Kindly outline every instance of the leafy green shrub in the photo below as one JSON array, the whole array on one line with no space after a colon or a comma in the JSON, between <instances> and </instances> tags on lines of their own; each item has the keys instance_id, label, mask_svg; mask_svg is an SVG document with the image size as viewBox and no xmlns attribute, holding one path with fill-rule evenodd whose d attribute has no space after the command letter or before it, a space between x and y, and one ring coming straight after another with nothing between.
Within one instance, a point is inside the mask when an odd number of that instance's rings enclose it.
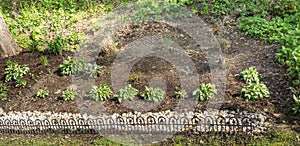
<instances>
[{"instance_id":1,"label":"leafy green shrub","mask_svg":"<svg viewBox=\"0 0 300 146\"><path fill-rule=\"evenodd\" d=\"M7 82L15 80L22 79L24 75L28 73L30 69L29 68L27 65L20 66L17 62L13 62L9 60L6 62L5 75L5 82Z\"/></svg>"},{"instance_id":2,"label":"leafy green shrub","mask_svg":"<svg viewBox=\"0 0 300 146\"><path fill-rule=\"evenodd\" d=\"M250 68L241 72L240 73L241 80L242 80L247 83L259 83L259 75L257 71L254 67L250 67Z\"/></svg>"},{"instance_id":3,"label":"leafy green shrub","mask_svg":"<svg viewBox=\"0 0 300 146\"><path fill-rule=\"evenodd\" d=\"M37 98L44 98L49 95L49 91L46 89L38 89L35 96Z\"/></svg>"},{"instance_id":4,"label":"leafy green shrub","mask_svg":"<svg viewBox=\"0 0 300 146\"><path fill-rule=\"evenodd\" d=\"M7 94L6 94L9 88L5 85L4 84L0 84L0 100L2 100L6 98L7 96Z\"/></svg>"},{"instance_id":5,"label":"leafy green shrub","mask_svg":"<svg viewBox=\"0 0 300 146\"><path fill-rule=\"evenodd\" d=\"M49 49L48 47L48 51L50 54L61 55L63 50L64 49L66 44L65 40L61 34L60 34L55 37L57 38L53 38L55 39L47 42Z\"/></svg>"},{"instance_id":6,"label":"leafy green shrub","mask_svg":"<svg viewBox=\"0 0 300 146\"><path fill-rule=\"evenodd\" d=\"M137 97L138 92L139 91L135 88L131 86L131 84L128 85L118 91L114 96L116 99L117 97L118 102L120 103L124 100L130 99L131 101L136 95Z\"/></svg>"},{"instance_id":7,"label":"leafy green shrub","mask_svg":"<svg viewBox=\"0 0 300 146\"><path fill-rule=\"evenodd\" d=\"M41 56L40 59L41 64L44 66L48 65L48 60L46 56Z\"/></svg>"},{"instance_id":8,"label":"leafy green shrub","mask_svg":"<svg viewBox=\"0 0 300 146\"><path fill-rule=\"evenodd\" d=\"M158 87L154 88L153 87L149 87L145 86L145 92L141 95L145 100L152 101L156 102L162 100L164 98L165 92L164 90Z\"/></svg>"},{"instance_id":9,"label":"leafy green shrub","mask_svg":"<svg viewBox=\"0 0 300 146\"><path fill-rule=\"evenodd\" d=\"M63 91L62 92L61 98L66 101L69 100L74 100L74 99L76 95L76 91L73 89L67 89Z\"/></svg>"},{"instance_id":10,"label":"leafy green shrub","mask_svg":"<svg viewBox=\"0 0 300 146\"><path fill-rule=\"evenodd\" d=\"M103 101L111 97L113 93L108 84L100 84L97 86L93 86L91 90L89 91L88 96L92 98L97 101L99 101L97 100Z\"/></svg>"},{"instance_id":11,"label":"leafy green shrub","mask_svg":"<svg viewBox=\"0 0 300 146\"><path fill-rule=\"evenodd\" d=\"M204 84L206 83L201 83L197 89L193 91L192 95L197 99L195 100L202 101L209 100L213 95L217 93L217 91L215 87L216 86L210 83Z\"/></svg>"},{"instance_id":12,"label":"leafy green shrub","mask_svg":"<svg viewBox=\"0 0 300 146\"><path fill-rule=\"evenodd\" d=\"M183 98L187 97L187 95L186 91L182 89L183 90L177 91L175 91L175 97L178 98Z\"/></svg>"},{"instance_id":13,"label":"leafy green shrub","mask_svg":"<svg viewBox=\"0 0 300 146\"><path fill-rule=\"evenodd\" d=\"M268 98L270 95L269 90L265 84L261 83L253 83L249 84L246 88L242 88L241 93L241 95L247 100L245 101L251 100L255 100L259 99Z\"/></svg>"}]
</instances>

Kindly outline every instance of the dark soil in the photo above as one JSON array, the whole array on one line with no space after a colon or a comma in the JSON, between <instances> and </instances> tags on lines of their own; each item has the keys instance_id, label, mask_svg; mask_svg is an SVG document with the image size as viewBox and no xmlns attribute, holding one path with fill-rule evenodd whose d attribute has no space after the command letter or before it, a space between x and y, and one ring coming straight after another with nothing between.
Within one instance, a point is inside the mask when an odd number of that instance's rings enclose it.
<instances>
[{"instance_id":1,"label":"dark soil","mask_svg":"<svg viewBox=\"0 0 300 146\"><path fill-rule=\"evenodd\" d=\"M228 82L226 88L224 103L220 109L224 109L257 112L263 111L278 124L287 124L294 127L298 127L299 121L299 117L293 115L292 106L293 102L292 95L289 89L291 80L286 73L286 68L279 65L275 57L276 53L280 47L279 45L271 44L243 34L237 29L235 19L229 18L215 18L207 16L201 16L207 23L216 28L223 23L223 28L213 33L219 39L226 62L227 78ZM28 64L30 71L34 76L27 74L24 79L28 82L27 88L14 88L14 82L5 83L11 86L8 95L7 99L0 101L1 108L5 111L43 111L66 112L77 113L81 111L76 102L77 101L64 101L59 98L62 91L72 84L71 77L59 76L58 67L66 57L74 54L65 52L63 55L51 55L39 53L33 53L25 51L13 57L6 58L0 60L0 75L2 79L0 83L4 83L4 79L5 63L8 60L16 61L20 64ZM155 112L174 108L179 101L173 97L175 91L180 90L180 84L178 74L175 69L170 63L158 58L153 57L149 57L143 59L136 64L131 71L131 76L136 78L127 81L142 92L144 91L144 86L149 84L149 82L155 82L154 78L162 78L166 84L166 95L164 100L158 104L156 108L147 110L142 100L137 98L139 104L135 105L137 109L141 109L143 112L150 111ZM118 42L117 49L139 38L148 35L158 34L171 37L174 41L188 51L188 44L194 43L188 36L184 35L180 31L165 24L154 22L140 23L138 27L126 27L122 28L116 33L115 37ZM260 79L269 87L271 96L270 98L257 101L246 101L240 97L240 90L246 85L238 79L238 73L252 66L256 67L260 75ZM199 75L200 82L210 83L210 71L205 59L205 53L194 51L189 54L196 65ZM111 67L115 56L103 53L97 59L98 65L105 65L105 69L101 75L96 79L96 83L106 83L110 84ZM134 110L118 103L113 99L104 102L104 105L110 113L134 112ZM35 91L41 88L46 88L50 91L49 96L44 99L38 99L34 98ZM43 55L47 56L49 64L45 66L40 65L39 57ZM207 102L199 102L196 110L201 111L205 110Z\"/></svg>"}]
</instances>

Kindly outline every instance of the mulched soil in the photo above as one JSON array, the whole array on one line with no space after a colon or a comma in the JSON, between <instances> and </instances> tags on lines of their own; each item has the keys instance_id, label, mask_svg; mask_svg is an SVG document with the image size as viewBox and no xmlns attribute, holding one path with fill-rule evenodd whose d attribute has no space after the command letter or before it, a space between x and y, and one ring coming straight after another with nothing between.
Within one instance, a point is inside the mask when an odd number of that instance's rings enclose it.
<instances>
[{"instance_id":1,"label":"mulched soil","mask_svg":"<svg viewBox=\"0 0 300 146\"><path fill-rule=\"evenodd\" d=\"M224 101L221 109L237 110L244 111L257 112L264 111L278 125L288 125L297 128L299 124L299 117L293 115L292 106L293 102L292 95L289 89L291 79L286 73L286 68L280 65L276 60L276 52L280 49L279 45L269 43L243 34L236 26L236 20L232 18L215 18L208 16L201 16L204 21L214 27L223 23L224 27L214 34L224 46L222 51L226 62L227 78L228 82L226 86ZM36 110L41 111L67 112L76 113L80 112L85 108L77 106L78 101L64 101L59 98L61 91L69 87L72 83L72 77L59 76L58 67L67 56L72 56L75 54L66 52L62 55L52 55L40 53L33 53L24 51L15 56L3 59L0 59L0 77L2 77L0 83L4 83L4 78L5 63L8 59L19 62L19 64L27 64L30 68L30 73L35 75L27 74L24 79L28 82L27 88L14 88L14 82L5 83L11 86L6 100L0 101L1 108L5 111L32 111ZM169 109L172 110L179 101L173 97L174 91L178 90L180 85L178 75L175 68L169 63L161 59L153 57L149 57L143 59L136 64L131 71L131 75L137 76L137 80L127 81L141 91L144 91L144 86L149 84L153 78L158 77L162 78L166 83L166 96L164 100L157 105L155 109L145 109L144 102L140 99L136 99L138 103L135 108L140 109L144 112L148 111L155 112ZM119 42L117 48L120 48L138 38L159 33L169 35L181 46L187 46L186 43L194 43L186 36L178 35L181 31L164 24L154 22L140 23L140 27L132 27L122 28L116 33L116 37ZM271 96L270 98L257 101L246 101L240 97L240 90L247 85L238 79L238 73L252 66L256 67L260 75L260 79L269 87ZM190 56L194 62L200 75L199 78L201 82L210 82L209 67L205 62L205 54L202 52L192 52ZM110 83L111 68L115 55L100 54L97 60L97 64L106 66L101 76L96 79L96 83ZM135 110L118 103L113 98L102 103L110 113L117 112L117 113L132 112ZM50 92L49 96L44 99L38 99L34 98L35 91L41 88L47 88ZM43 55L47 56L49 64L45 66L40 65L39 57ZM206 108L207 102L199 102L195 110L202 111ZM81 101L86 102L86 106L90 107L88 101ZM153 66L159 66L154 69Z\"/></svg>"}]
</instances>

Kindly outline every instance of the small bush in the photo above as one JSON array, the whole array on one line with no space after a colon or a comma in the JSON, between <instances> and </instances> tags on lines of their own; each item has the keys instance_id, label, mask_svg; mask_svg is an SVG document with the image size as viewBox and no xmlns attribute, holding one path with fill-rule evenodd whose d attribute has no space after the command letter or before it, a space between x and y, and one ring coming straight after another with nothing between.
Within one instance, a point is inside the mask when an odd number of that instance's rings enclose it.
<instances>
[{"instance_id":1,"label":"small bush","mask_svg":"<svg viewBox=\"0 0 300 146\"><path fill-rule=\"evenodd\" d=\"M9 60L6 63L5 74L4 72L5 76L5 82L21 79L22 79L24 75L28 73L30 69L28 69L30 68L26 66L28 65L20 66L17 62L13 62Z\"/></svg>"},{"instance_id":2,"label":"small bush","mask_svg":"<svg viewBox=\"0 0 300 146\"><path fill-rule=\"evenodd\" d=\"M57 55L61 55L64 48L65 48L65 44L66 44L65 40L61 34L57 35L55 39L47 42L49 48L48 49L48 53L51 54Z\"/></svg>"},{"instance_id":3,"label":"small bush","mask_svg":"<svg viewBox=\"0 0 300 146\"><path fill-rule=\"evenodd\" d=\"M187 95L186 91L182 89L183 90L177 91L175 93L175 97L178 98L183 98L187 97Z\"/></svg>"},{"instance_id":4,"label":"small bush","mask_svg":"<svg viewBox=\"0 0 300 146\"><path fill-rule=\"evenodd\" d=\"M48 60L46 56L41 56L40 59L41 64L44 66L48 65Z\"/></svg>"},{"instance_id":5,"label":"small bush","mask_svg":"<svg viewBox=\"0 0 300 146\"><path fill-rule=\"evenodd\" d=\"M270 95L269 91L266 85L262 83L252 83L247 86L247 87L242 89L241 92L242 96L247 100L255 100L259 99L268 98Z\"/></svg>"},{"instance_id":6,"label":"small bush","mask_svg":"<svg viewBox=\"0 0 300 146\"><path fill-rule=\"evenodd\" d=\"M49 95L49 91L46 89L38 89L35 96L37 98L44 98Z\"/></svg>"},{"instance_id":7,"label":"small bush","mask_svg":"<svg viewBox=\"0 0 300 146\"><path fill-rule=\"evenodd\" d=\"M197 99L195 100L202 101L209 100L213 95L217 93L217 91L215 87L216 86L210 83L206 84L205 83L201 83L197 89L193 91L192 95Z\"/></svg>"},{"instance_id":8,"label":"small bush","mask_svg":"<svg viewBox=\"0 0 300 146\"><path fill-rule=\"evenodd\" d=\"M249 84L250 83L259 83L259 75L257 71L254 67L250 67L249 69L241 72L240 75L241 80L242 80L247 83Z\"/></svg>"},{"instance_id":9,"label":"small bush","mask_svg":"<svg viewBox=\"0 0 300 146\"><path fill-rule=\"evenodd\" d=\"M130 85L132 84L130 84L121 89L116 93L114 97L117 98L118 102L120 103L124 100L130 99L131 101L136 95L137 97L138 92L139 91L135 88Z\"/></svg>"},{"instance_id":10,"label":"small bush","mask_svg":"<svg viewBox=\"0 0 300 146\"><path fill-rule=\"evenodd\" d=\"M88 92L88 96L92 98L97 101L99 101L97 100L103 101L111 97L113 93L112 90L111 90L109 85L105 84L100 84L97 86L93 86L89 93Z\"/></svg>"},{"instance_id":11,"label":"small bush","mask_svg":"<svg viewBox=\"0 0 300 146\"><path fill-rule=\"evenodd\" d=\"M145 100L152 101L156 102L162 100L164 98L165 92L165 91L158 87L157 88L149 87L145 86L145 92L141 95Z\"/></svg>"},{"instance_id":12,"label":"small bush","mask_svg":"<svg viewBox=\"0 0 300 146\"><path fill-rule=\"evenodd\" d=\"M6 98L7 96L6 92L7 92L9 88L5 85L4 84L0 84L0 100L2 100Z\"/></svg>"},{"instance_id":13,"label":"small bush","mask_svg":"<svg viewBox=\"0 0 300 146\"><path fill-rule=\"evenodd\" d=\"M74 100L74 99L76 95L76 91L73 89L67 89L63 91L62 92L61 98L66 101L69 100Z\"/></svg>"}]
</instances>

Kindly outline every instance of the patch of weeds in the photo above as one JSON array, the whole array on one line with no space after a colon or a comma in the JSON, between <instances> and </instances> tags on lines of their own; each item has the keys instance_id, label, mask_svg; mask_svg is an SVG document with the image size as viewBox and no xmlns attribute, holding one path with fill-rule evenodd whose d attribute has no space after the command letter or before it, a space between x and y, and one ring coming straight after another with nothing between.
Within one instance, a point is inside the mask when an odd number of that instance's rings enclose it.
<instances>
[{"instance_id":1,"label":"patch of weeds","mask_svg":"<svg viewBox=\"0 0 300 146\"><path fill-rule=\"evenodd\" d=\"M41 56L40 58L40 62L43 66L47 66L48 64L48 60L46 56Z\"/></svg>"},{"instance_id":2,"label":"patch of weeds","mask_svg":"<svg viewBox=\"0 0 300 146\"><path fill-rule=\"evenodd\" d=\"M67 89L63 91L62 92L61 98L66 101L69 100L74 100L76 95L76 91L73 89Z\"/></svg>"},{"instance_id":3,"label":"patch of weeds","mask_svg":"<svg viewBox=\"0 0 300 146\"><path fill-rule=\"evenodd\" d=\"M197 101L204 101L208 100L215 94L217 94L217 91L214 84L209 83L205 84L206 83L201 83L197 89L193 91L192 95L194 96L192 97L195 97Z\"/></svg>"},{"instance_id":4,"label":"patch of weeds","mask_svg":"<svg viewBox=\"0 0 300 146\"><path fill-rule=\"evenodd\" d=\"M9 89L6 85L2 84L0 84L0 100L2 100L6 98L7 96L7 92Z\"/></svg>"},{"instance_id":5,"label":"patch of weeds","mask_svg":"<svg viewBox=\"0 0 300 146\"><path fill-rule=\"evenodd\" d=\"M23 76L28 73L30 69L29 68L27 65L20 66L17 62L13 62L9 60L7 61L6 62L5 75L5 82L14 81L19 79L23 79Z\"/></svg>"},{"instance_id":6,"label":"patch of weeds","mask_svg":"<svg viewBox=\"0 0 300 146\"><path fill-rule=\"evenodd\" d=\"M176 91L175 92L175 97L178 98L186 98L187 96L187 94L185 90L183 88L182 90Z\"/></svg>"},{"instance_id":7,"label":"patch of weeds","mask_svg":"<svg viewBox=\"0 0 300 146\"><path fill-rule=\"evenodd\" d=\"M103 101L111 97L113 93L109 85L107 84L100 84L97 86L93 86L91 90L89 91L88 96L93 99L97 101Z\"/></svg>"},{"instance_id":8,"label":"patch of weeds","mask_svg":"<svg viewBox=\"0 0 300 146\"><path fill-rule=\"evenodd\" d=\"M45 89L38 89L36 92L35 97L38 98L44 98L49 95L49 90Z\"/></svg>"},{"instance_id":9,"label":"patch of weeds","mask_svg":"<svg viewBox=\"0 0 300 146\"><path fill-rule=\"evenodd\" d=\"M149 87L145 86L145 91L142 95L141 93L141 98L142 96L145 100L150 101L152 101L157 102L163 99L165 95L165 91L162 89L158 87L154 88L153 87Z\"/></svg>"},{"instance_id":10,"label":"patch of weeds","mask_svg":"<svg viewBox=\"0 0 300 146\"><path fill-rule=\"evenodd\" d=\"M137 96L138 92L139 91L135 88L131 86L131 84L128 85L118 91L114 96L116 99L117 97L118 102L120 103L125 100L133 100L133 98Z\"/></svg>"},{"instance_id":11,"label":"patch of weeds","mask_svg":"<svg viewBox=\"0 0 300 146\"><path fill-rule=\"evenodd\" d=\"M242 88L241 90L241 94L245 99L246 101L251 100L256 100L260 99L267 98L270 96L269 90L265 84L261 83L250 83L246 88Z\"/></svg>"},{"instance_id":12,"label":"patch of weeds","mask_svg":"<svg viewBox=\"0 0 300 146\"><path fill-rule=\"evenodd\" d=\"M64 37L60 34L55 37L57 38L53 38L55 39L47 42L49 49L48 47L48 52L49 54L60 55L62 54L62 52L66 45L65 38L62 38Z\"/></svg>"},{"instance_id":13,"label":"patch of weeds","mask_svg":"<svg viewBox=\"0 0 300 146\"><path fill-rule=\"evenodd\" d=\"M240 73L240 79L246 83L248 84L253 83L259 83L259 75L256 69L257 68L251 67L250 68L241 72Z\"/></svg>"}]
</instances>

